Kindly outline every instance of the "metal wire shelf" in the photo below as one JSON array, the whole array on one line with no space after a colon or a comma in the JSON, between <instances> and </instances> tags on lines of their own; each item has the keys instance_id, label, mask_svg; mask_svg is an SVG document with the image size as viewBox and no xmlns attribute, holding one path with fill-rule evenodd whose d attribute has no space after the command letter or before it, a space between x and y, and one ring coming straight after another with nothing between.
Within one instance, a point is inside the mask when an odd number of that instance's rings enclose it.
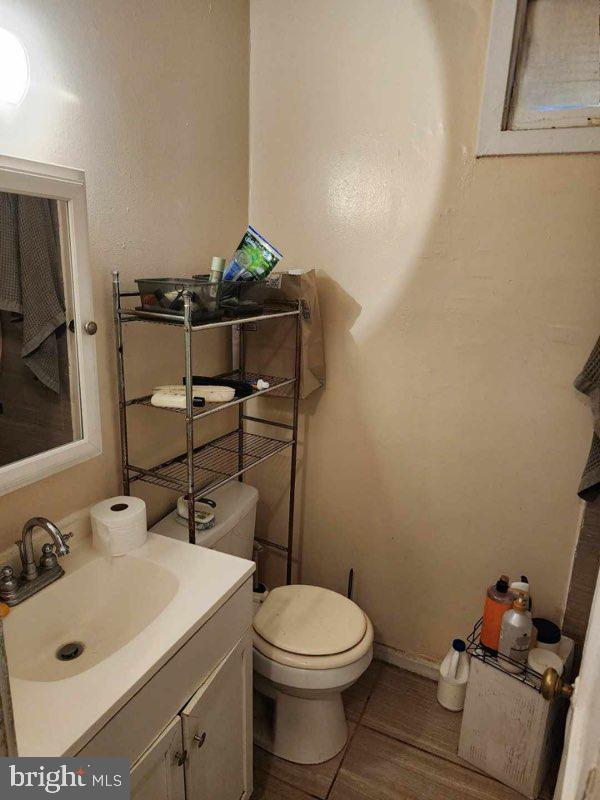
<instances>
[{"instance_id":1,"label":"metal wire shelf","mask_svg":"<svg viewBox=\"0 0 600 800\"><path fill-rule=\"evenodd\" d=\"M288 448L291 452L287 536L287 545L266 543L286 552L286 582L291 584L293 549L295 496L302 339L301 333L302 305L300 301L265 306L262 314L245 317L231 317L196 325L192 325L192 296L190 292L183 292L183 317L144 311L121 305L124 299L128 304L139 295L138 291L121 291L119 273L115 270L113 274L113 315L115 328L123 493L129 495L131 482L141 481L177 491L185 495L188 503L188 530L190 543L196 543L196 528L193 498L213 490L236 478L241 479L246 471ZM124 323L137 321L178 328L182 331L185 361L186 408L173 410L184 415L187 451L155 467L145 468L131 464L129 459L128 410L135 405L150 405L151 395L126 400L124 346ZM210 403L199 409L193 406L192 386L193 382L193 333L220 328L231 331L232 361L233 372L217 376L221 378L231 376L248 380L261 377L270 383L270 388L256 391L251 395L225 403ZM288 316L295 320L294 376L286 378L245 373L246 344L245 333L256 328L248 324ZM289 399L292 403L291 424L244 414L244 401L289 384L292 388ZM196 420L234 406L238 407L238 429L199 447L194 444ZM282 440L246 432L247 423L272 426L289 431L290 440Z\"/></svg>"},{"instance_id":2,"label":"metal wire shelf","mask_svg":"<svg viewBox=\"0 0 600 800\"><path fill-rule=\"evenodd\" d=\"M267 389L256 390L250 395L227 402L209 403L194 412L192 419L196 420L225 409L234 407L251 399L270 392L274 390L295 383L295 377L288 378L262 375L251 373L243 373L236 371L219 376L220 378L244 381L255 384L260 378L270 383ZM137 405L155 408L151 403L151 395L147 395L132 399L126 402L127 406ZM159 408L159 410L172 412L186 415L186 408Z\"/></svg>"},{"instance_id":3,"label":"metal wire shelf","mask_svg":"<svg viewBox=\"0 0 600 800\"><path fill-rule=\"evenodd\" d=\"M297 316L301 313L298 305L275 304L277 305L265 305L263 313L250 316L230 317L215 321L198 324L190 326L192 331L202 331L213 328L226 327L256 322L288 316ZM141 321L182 328L185 324L183 316L176 316L131 308L120 308L117 313L122 323L137 321ZM137 296L136 292L120 293L120 297L129 296Z\"/></svg>"},{"instance_id":4,"label":"metal wire shelf","mask_svg":"<svg viewBox=\"0 0 600 800\"><path fill-rule=\"evenodd\" d=\"M493 668L516 680L529 686L540 694L542 675L534 670L500 653L492 653L484 648L480 641L480 633L484 618L480 618L475 624L473 629L467 637L467 652L473 657L487 664Z\"/></svg>"},{"instance_id":5,"label":"metal wire shelf","mask_svg":"<svg viewBox=\"0 0 600 800\"><path fill-rule=\"evenodd\" d=\"M294 440L282 440L235 430L196 448L193 455L194 477L194 496L211 491L293 445ZM131 474L131 481L138 480L182 492L187 493L187 451L159 465L148 469L129 464L127 468Z\"/></svg>"}]
</instances>

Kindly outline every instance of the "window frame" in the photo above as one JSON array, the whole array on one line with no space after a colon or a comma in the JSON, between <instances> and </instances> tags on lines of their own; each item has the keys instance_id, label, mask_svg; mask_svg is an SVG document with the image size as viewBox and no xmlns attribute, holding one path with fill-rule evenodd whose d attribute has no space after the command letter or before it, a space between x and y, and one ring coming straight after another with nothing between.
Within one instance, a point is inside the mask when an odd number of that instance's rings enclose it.
<instances>
[{"instance_id":1,"label":"window frame","mask_svg":"<svg viewBox=\"0 0 600 800\"><path fill-rule=\"evenodd\" d=\"M600 152L600 126L550 128L514 131L507 129L508 114L514 79L519 47L523 35L527 4L527 0L494 0L488 44L487 60L476 150L477 157L525 154Z\"/></svg>"}]
</instances>

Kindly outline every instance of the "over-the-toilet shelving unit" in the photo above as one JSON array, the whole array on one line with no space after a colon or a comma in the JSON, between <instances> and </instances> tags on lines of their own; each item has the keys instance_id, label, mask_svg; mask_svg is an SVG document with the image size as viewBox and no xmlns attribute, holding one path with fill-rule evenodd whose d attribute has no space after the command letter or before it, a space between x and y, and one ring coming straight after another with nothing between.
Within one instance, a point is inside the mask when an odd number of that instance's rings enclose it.
<instances>
[{"instance_id":1,"label":"over-the-toilet shelving unit","mask_svg":"<svg viewBox=\"0 0 600 800\"><path fill-rule=\"evenodd\" d=\"M191 294L184 292L183 317L144 311L122 306L122 299L139 297L138 291L121 291L119 272L113 271L113 304L117 357L122 476L124 494L129 495L132 482L141 481L180 492L187 498L189 542L196 544L194 501L234 479L242 480L245 472L286 450L290 451L289 511L287 545L265 542L286 553L286 581L291 584L293 545L295 490L301 354L301 302L265 307L264 312L254 316L219 320L196 325L192 324ZM173 326L182 328L185 359L186 409L158 409L150 404L151 395L127 399L126 391L123 335L125 324L134 322ZM193 407L193 344L198 333L215 328L226 328L232 331L232 371L215 377L254 382L261 378L269 383L269 388L254 391L251 395L228 402L207 403L201 408ZM186 428L186 451L158 465L143 468L130 463L127 418L127 410L135 405L184 416ZM257 375L245 372L245 325L282 317L295 317L296 327L294 362L294 375L289 377ZM287 385L293 387L292 397L293 411L291 424L245 414L245 402ZM194 423L205 417L238 406L238 428L201 445L195 445ZM278 428L284 432L285 439L248 432L247 424L258 424Z\"/></svg>"}]
</instances>

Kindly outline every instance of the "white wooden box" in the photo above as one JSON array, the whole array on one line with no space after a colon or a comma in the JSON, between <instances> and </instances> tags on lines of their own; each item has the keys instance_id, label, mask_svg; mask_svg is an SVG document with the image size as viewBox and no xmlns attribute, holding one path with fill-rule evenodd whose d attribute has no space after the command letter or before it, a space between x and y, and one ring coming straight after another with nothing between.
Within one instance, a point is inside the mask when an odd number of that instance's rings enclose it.
<instances>
[{"instance_id":1,"label":"white wooden box","mask_svg":"<svg viewBox=\"0 0 600 800\"><path fill-rule=\"evenodd\" d=\"M465 702L458 750L459 756L484 772L529 798L537 798L552 760L559 759L567 705L563 698L547 702L535 688L473 656L470 660L470 673ZM570 674L568 660L564 674Z\"/></svg>"}]
</instances>

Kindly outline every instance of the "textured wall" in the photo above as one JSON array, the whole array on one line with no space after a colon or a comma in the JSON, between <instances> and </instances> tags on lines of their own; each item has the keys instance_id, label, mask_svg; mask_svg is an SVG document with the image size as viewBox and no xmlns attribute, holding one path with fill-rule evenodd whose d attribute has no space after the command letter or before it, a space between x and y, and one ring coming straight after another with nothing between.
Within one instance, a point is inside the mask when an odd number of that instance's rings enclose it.
<instances>
[{"instance_id":1,"label":"textured wall","mask_svg":"<svg viewBox=\"0 0 600 800\"><path fill-rule=\"evenodd\" d=\"M598 334L600 225L600 159L594 155L474 159L474 152L491 3L480 0L304 0L251 0L251 220L285 251L287 265L317 266L326 328L328 389L303 404L305 424L301 507L302 579L344 591L349 566L356 568L355 597L372 617L379 642L413 653L439 658L454 635L464 635L480 611L484 587L501 572L530 575L536 611L556 619L562 614L580 512L576 490L592 432L588 408L570 385ZM277 525L262 516L262 526L272 536L282 536L284 494L272 493Z\"/></svg>"},{"instance_id":2,"label":"textured wall","mask_svg":"<svg viewBox=\"0 0 600 800\"><path fill-rule=\"evenodd\" d=\"M207 270L211 255L231 252L247 223L248 163L248 0L181 0L175 3L145 0L0 0L0 24L21 36L31 59L32 86L20 108L0 108L0 153L85 169L87 181L95 313L100 327L97 338L104 450L102 456L0 499L0 550L13 542L26 518L39 513L55 519L118 491L115 364L110 301L110 273L115 267L121 269L127 284L144 275L188 274ZM180 381L182 340L174 331L164 336L152 326L126 334L132 392L148 392L158 382ZM181 446L182 420L147 409L134 409L131 426L138 442L136 458L148 463ZM205 370L219 365L226 352L225 337L221 335L206 338L212 354L202 362ZM152 492L152 517L166 504L167 494L159 489Z\"/></svg>"}]
</instances>

